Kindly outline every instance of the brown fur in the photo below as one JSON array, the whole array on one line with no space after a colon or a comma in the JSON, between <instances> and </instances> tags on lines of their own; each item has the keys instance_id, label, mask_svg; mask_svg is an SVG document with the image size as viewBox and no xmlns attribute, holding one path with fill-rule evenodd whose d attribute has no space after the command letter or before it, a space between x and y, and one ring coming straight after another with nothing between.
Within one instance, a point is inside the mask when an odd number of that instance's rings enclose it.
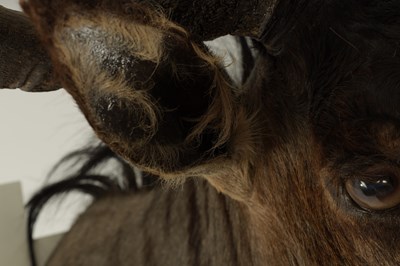
<instances>
[{"instance_id":1,"label":"brown fur","mask_svg":"<svg viewBox=\"0 0 400 266\"><path fill-rule=\"evenodd\" d=\"M236 96L232 93L234 85L223 71L218 58L210 54L203 45L191 39L191 35L176 23L169 21L158 8L135 3L125 9L106 1L86 6L80 1L65 3L33 0L23 6L37 26L68 92L73 96L100 138L127 161L172 183L180 184L175 191L158 189L127 196L113 195L94 204L80 219L61 244L50 261L50 265L374 265L396 265L400 263L398 207L382 212L362 209L351 199L345 189L345 181L399 168L399 104L389 98L399 99L398 84L390 69L400 70L399 58L396 52L399 39L400 6L395 3L340 1L332 3L281 1L274 18L262 39L262 48L251 75ZM97 45L103 45L107 55L104 59ZM91 33L80 39L79 34L85 34L85 27L91 28ZM120 58L125 58L130 65L125 67ZM395 179L400 171L391 170ZM160 89L158 84L169 84Z\"/></svg>"}]
</instances>

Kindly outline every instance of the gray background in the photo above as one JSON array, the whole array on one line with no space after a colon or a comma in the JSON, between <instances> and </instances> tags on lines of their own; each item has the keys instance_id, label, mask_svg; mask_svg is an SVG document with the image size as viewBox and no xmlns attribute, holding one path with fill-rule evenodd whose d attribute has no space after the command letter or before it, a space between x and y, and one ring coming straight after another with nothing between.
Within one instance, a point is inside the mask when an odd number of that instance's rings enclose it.
<instances>
[{"instance_id":1,"label":"gray background","mask_svg":"<svg viewBox=\"0 0 400 266\"><path fill-rule=\"evenodd\" d=\"M24 202L26 203L34 191L43 186L47 174L53 165L68 152L80 147L88 142L93 134L71 97L62 90L49 93L28 93L18 90L10 90L0 89L0 185L14 181L21 181ZM36 231L36 236L43 236L67 230L75 216L82 208L80 201L75 198L63 203L69 206L62 208L57 204L45 213L41 218ZM20 11L18 0L0 0L0 5ZM56 208L64 210L56 212Z\"/></svg>"}]
</instances>

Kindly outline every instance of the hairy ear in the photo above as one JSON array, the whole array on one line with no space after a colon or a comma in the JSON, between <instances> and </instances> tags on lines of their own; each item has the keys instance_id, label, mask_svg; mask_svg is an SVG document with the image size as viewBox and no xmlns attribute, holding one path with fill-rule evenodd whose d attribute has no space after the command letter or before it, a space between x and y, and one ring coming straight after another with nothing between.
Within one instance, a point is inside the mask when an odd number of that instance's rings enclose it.
<instances>
[{"instance_id":1,"label":"hairy ear","mask_svg":"<svg viewBox=\"0 0 400 266\"><path fill-rule=\"evenodd\" d=\"M26 91L48 91L60 88L53 79L52 69L52 65L46 51L41 46L33 26L27 17L23 13L11 10L0 6L0 34L1 38L0 45L0 88L8 88L12 89L19 88Z\"/></svg>"},{"instance_id":2,"label":"hairy ear","mask_svg":"<svg viewBox=\"0 0 400 266\"><path fill-rule=\"evenodd\" d=\"M243 164L233 159L236 147L240 146L241 153L246 157L246 153L242 147L246 145L245 140L238 145L238 136L247 141L251 126L247 125L248 119L236 104L230 80L219 65L219 60L208 52L204 45L193 39L188 31L166 17L165 13L152 6L132 1L123 5L107 2L100 4L89 1L71 1L67 3L56 1L32 0L23 4L24 9L33 20L53 60L55 67L67 90L74 98L99 137L121 156L130 162L148 171L161 176L174 182L188 176L201 176L208 179L217 188L239 199L244 191L250 191L249 181L240 174L245 172Z\"/></svg>"}]
</instances>

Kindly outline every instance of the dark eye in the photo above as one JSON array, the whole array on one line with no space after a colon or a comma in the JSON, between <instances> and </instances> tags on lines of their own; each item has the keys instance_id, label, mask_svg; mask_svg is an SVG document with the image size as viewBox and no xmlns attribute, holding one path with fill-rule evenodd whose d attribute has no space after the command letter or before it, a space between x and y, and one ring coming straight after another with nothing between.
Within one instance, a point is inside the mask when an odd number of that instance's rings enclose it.
<instances>
[{"instance_id":1,"label":"dark eye","mask_svg":"<svg viewBox=\"0 0 400 266\"><path fill-rule=\"evenodd\" d=\"M347 180L345 185L348 193L353 200L361 207L365 209L374 210L384 210L392 208L400 204L400 191L398 179L391 176L377 176L379 177L365 179L359 178L351 179Z\"/></svg>"}]
</instances>

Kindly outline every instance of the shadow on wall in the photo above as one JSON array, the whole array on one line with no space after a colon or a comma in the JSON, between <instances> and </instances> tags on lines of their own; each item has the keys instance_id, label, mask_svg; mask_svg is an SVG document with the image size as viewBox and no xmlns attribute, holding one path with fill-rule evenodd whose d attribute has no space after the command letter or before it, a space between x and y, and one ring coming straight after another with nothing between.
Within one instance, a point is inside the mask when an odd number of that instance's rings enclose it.
<instances>
[{"instance_id":1,"label":"shadow on wall","mask_svg":"<svg viewBox=\"0 0 400 266\"><path fill-rule=\"evenodd\" d=\"M16 182L17 183L12 183L0 185L0 261L0 265L24 266L29 265L28 245L26 239L26 222L22 198L22 193L20 183ZM58 234L35 240L35 244L37 253L38 264L39 266L44 265L53 250L61 238L62 234Z\"/></svg>"}]
</instances>

